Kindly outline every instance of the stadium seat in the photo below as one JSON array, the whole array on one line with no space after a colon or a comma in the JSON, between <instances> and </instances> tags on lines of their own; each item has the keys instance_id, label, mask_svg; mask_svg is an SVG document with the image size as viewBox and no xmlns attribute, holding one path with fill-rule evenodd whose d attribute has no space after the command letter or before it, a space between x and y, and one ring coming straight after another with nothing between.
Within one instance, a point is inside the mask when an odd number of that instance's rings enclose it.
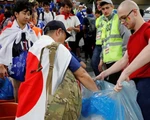
<instances>
[{"instance_id":1,"label":"stadium seat","mask_svg":"<svg viewBox=\"0 0 150 120\"><path fill-rule=\"evenodd\" d=\"M15 120L16 112L17 112L17 108L18 104L14 102L2 102L4 103L0 103L0 120Z\"/></svg>"}]
</instances>

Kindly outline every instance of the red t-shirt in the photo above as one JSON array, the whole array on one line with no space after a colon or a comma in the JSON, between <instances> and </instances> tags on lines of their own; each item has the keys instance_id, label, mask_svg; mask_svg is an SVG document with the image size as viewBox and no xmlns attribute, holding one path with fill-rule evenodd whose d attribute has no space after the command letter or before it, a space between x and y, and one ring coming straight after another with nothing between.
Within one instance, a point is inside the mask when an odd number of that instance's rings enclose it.
<instances>
[{"instance_id":1,"label":"red t-shirt","mask_svg":"<svg viewBox=\"0 0 150 120\"><path fill-rule=\"evenodd\" d=\"M0 14L0 24L2 22L4 18L4 14Z\"/></svg>"},{"instance_id":2,"label":"red t-shirt","mask_svg":"<svg viewBox=\"0 0 150 120\"><path fill-rule=\"evenodd\" d=\"M127 47L129 59L129 63L131 63L142 50L143 48L147 46L150 39L150 23L144 23L139 30L132 35L129 40ZM140 68L134 72L129 76L131 78L129 79L138 78L143 78L150 77L150 63L147 63L147 64Z\"/></svg>"}]
</instances>

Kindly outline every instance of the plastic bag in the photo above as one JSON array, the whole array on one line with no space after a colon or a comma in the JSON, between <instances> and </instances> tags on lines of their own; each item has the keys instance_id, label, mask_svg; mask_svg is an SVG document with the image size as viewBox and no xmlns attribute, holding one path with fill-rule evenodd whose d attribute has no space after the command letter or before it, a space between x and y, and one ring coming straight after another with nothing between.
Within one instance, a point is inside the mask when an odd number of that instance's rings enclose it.
<instances>
[{"instance_id":1,"label":"plastic bag","mask_svg":"<svg viewBox=\"0 0 150 120\"><path fill-rule=\"evenodd\" d=\"M8 78L7 77L4 79L0 79L0 100L9 100L14 98L13 92L13 88L12 84Z\"/></svg>"},{"instance_id":2,"label":"plastic bag","mask_svg":"<svg viewBox=\"0 0 150 120\"><path fill-rule=\"evenodd\" d=\"M114 86L114 85L105 81L96 81L97 86L102 89L100 91L93 93L85 88L83 88L83 92L82 107L81 116L80 120L143 120L143 117L139 106L136 101L137 93L137 91L135 85L133 81L127 82L123 82L123 88L120 92L116 92L113 90Z\"/></svg>"},{"instance_id":3,"label":"plastic bag","mask_svg":"<svg viewBox=\"0 0 150 120\"><path fill-rule=\"evenodd\" d=\"M13 61L12 65L8 67L8 69L10 77L15 78L13 79L18 80L22 82L23 81L24 81L25 72L26 62L27 55L27 51L23 51L20 55L13 58Z\"/></svg>"}]
</instances>

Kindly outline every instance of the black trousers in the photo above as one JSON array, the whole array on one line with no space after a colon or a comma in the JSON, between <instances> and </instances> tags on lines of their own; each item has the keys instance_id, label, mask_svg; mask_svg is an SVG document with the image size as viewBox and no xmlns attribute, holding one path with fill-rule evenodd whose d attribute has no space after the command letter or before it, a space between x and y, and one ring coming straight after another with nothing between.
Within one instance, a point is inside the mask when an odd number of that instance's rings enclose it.
<instances>
[{"instance_id":1,"label":"black trousers","mask_svg":"<svg viewBox=\"0 0 150 120\"><path fill-rule=\"evenodd\" d=\"M81 38L84 38L84 34L82 30L80 32L76 34L76 41L75 39L76 44L76 48L80 48L79 45L79 41L80 43Z\"/></svg>"},{"instance_id":2,"label":"black trousers","mask_svg":"<svg viewBox=\"0 0 150 120\"><path fill-rule=\"evenodd\" d=\"M85 53L85 59L86 61L89 57L91 60L93 53L93 48L94 50L93 46L94 48L93 43L93 38L91 37L92 38L88 37L84 39L84 43L85 43L84 47Z\"/></svg>"},{"instance_id":3,"label":"black trousers","mask_svg":"<svg viewBox=\"0 0 150 120\"><path fill-rule=\"evenodd\" d=\"M76 55L76 42L74 41L70 41L68 42L72 52Z\"/></svg>"},{"instance_id":4,"label":"black trousers","mask_svg":"<svg viewBox=\"0 0 150 120\"><path fill-rule=\"evenodd\" d=\"M132 79L135 81L136 87L138 91L137 97L137 101L141 109L144 119L145 120L150 120L150 78L140 78L136 79Z\"/></svg>"},{"instance_id":5,"label":"black trousers","mask_svg":"<svg viewBox=\"0 0 150 120\"><path fill-rule=\"evenodd\" d=\"M107 79L104 79L107 81L115 85L116 85L117 81L118 80L120 76L122 71L119 71L119 72L109 75ZM106 65L107 69L111 67L115 62L107 64Z\"/></svg>"}]
</instances>

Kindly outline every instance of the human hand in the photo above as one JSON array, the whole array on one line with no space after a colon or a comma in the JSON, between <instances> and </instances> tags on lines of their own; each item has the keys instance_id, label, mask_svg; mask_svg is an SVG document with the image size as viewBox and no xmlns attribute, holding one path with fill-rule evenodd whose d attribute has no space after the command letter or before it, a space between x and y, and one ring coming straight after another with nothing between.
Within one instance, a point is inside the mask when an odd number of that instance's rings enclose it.
<instances>
[{"instance_id":1,"label":"human hand","mask_svg":"<svg viewBox=\"0 0 150 120\"><path fill-rule=\"evenodd\" d=\"M102 72L97 76L96 75L95 80L104 80L104 78L108 76L107 70L106 70Z\"/></svg>"},{"instance_id":2,"label":"human hand","mask_svg":"<svg viewBox=\"0 0 150 120\"><path fill-rule=\"evenodd\" d=\"M8 75L7 70L3 64L0 64L0 78L4 79L2 78L7 77L8 77Z\"/></svg>"},{"instance_id":3,"label":"human hand","mask_svg":"<svg viewBox=\"0 0 150 120\"><path fill-rule=\"evenodd\" d=\"M129 76L128 78L129 75L127 73L123 72L122 73L119 78L116 85L115 84L114 90L118 92L122 89L122 82L125 81L129 81Z\"/></svg>"},{"instance_id":4,"label":"human hand","mask_svg":"<svg viewBox=\"0 0 150 120\"><path fill-rule=\"evenodd\" d=\"M66 29L68 30L66 31L70 31L74 30L74 27L70 27Z\"/></svg>"},{"instance_id":5,"label":"human hand","mask_svg":"<svg viewBox=\"0 0 150 120\"><path fill-rule=\"evenodd\" d=\"M98 69L101 73L103 70L102 65L104 64L100 64L98 65Z\"/></svg>"},{"instance_id":6,"label":"human hand","mask_svg":"<svg viewBox=\"0 0 150 120\"><path fill-rule=\"evenodd\" d=\"M103 67L102 69L103 65L103 61L101 59L98 66L98 69L100 72L103 71Z\"/></svg>"}]
</instances>

